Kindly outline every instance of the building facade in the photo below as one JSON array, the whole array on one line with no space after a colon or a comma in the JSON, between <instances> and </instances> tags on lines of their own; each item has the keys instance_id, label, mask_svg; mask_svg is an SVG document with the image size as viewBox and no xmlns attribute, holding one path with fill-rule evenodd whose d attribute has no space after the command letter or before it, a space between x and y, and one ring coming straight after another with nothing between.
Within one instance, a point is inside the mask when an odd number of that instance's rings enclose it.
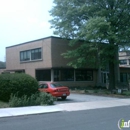
<instances>
[{"instance_id":1,"label":"building facade","mask_svg":"<svg viewBox=\"0 0 130 130\"><path fill-rule=\"evenodd\" d=\"M123 52L119 52L119 60L120 74L120 81L123 82L128 82L128 81L130 78L130 51L121 51Z\"/></svg>"},{"instance_id":2,"label":"building facade","mask_svg":"<svg viewBox=\"0 0 130 130\"><path fill-rule=\"evenodd\" d=\"M6 71L9 72L15 72L20 73L22 72L30 75L38 80L39 82L48 81L60 82L62 84L72 87L77 87L98 86L106 86L106 85L109 81L108 82L109 75L109 71L108 69L104 70L101 70L88 67L84 68L76 69L66 65L69 61L69 59L65 59L61 54L67 52L65 51L70 50L74 48L69 46L69 40L65 40L61 38L57 37L51 37L53 36L23 43L12 46L6 47ZM130 77L130 52L119 52L119 56L120 66L119 64L120 70L119 68L120 74L120 81L123 82L127 82Z\"/></svg>"},{"instance_id":3,"label":"building facade","mask_svg":"<svg viewBox=\"0 0 130 130\"><path fill-rule=\"evenodd\" d=\"M67 66L67 64L69 61L69 59L65 59L61 54L73 48L68 45L69 41L61 38L55 37L48 37L44 38L28 42L8 47L6 47L6 71L19 72L23 72L30 75L35 78L40 82L45 81L50 81L59 82L65 85L75 87L79 87L94 86L96 85L98 81L97 76L97 71L99 70L92 68L85 68L75 69L71 67Z\"/></svg>"}]
</instances>

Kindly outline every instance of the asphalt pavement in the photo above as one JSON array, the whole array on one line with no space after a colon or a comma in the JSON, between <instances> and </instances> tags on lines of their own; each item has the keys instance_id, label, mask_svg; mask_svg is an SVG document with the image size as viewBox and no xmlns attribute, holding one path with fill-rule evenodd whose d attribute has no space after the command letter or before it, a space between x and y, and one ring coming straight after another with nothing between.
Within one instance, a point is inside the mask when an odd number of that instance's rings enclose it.
<instances>
[{"instance_id":1,"label":"asphalt pavement","mask_svg":"<svg viewBox=\"0 0 130 130\"><path fill-rule=\"evenodd\" d=\"M130 106L123 106L119 107L115 107L98 109L86 110L77 111L67 112L67 111L52 113L40 114L32 115L18 116L14 117L0 118L0 130L119 130L118 123L120 119L124 119L125 122L128 122L130 119L129 113L130 109ZM129 130L130 128L130 127L128 128L122 128L122 130Z\"/></svg>"}]
</instances>

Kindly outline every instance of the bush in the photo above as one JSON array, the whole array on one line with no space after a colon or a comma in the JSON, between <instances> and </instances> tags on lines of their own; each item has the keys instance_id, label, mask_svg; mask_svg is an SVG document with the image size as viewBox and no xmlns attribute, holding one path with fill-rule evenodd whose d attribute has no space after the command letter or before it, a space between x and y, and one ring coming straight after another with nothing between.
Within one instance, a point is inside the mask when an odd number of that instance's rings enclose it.
<instances>
[{"instance_id":1,"label":"bush","mask_svg":"<svg viewBox=\"0 0 130 130\"><path fill-rule=\"evenodd\" d=\"M44 104L49 105L53 105L54 101L56 101L56 98L52 96L53 95L46 93L42 92L41 91L40 96L41 105L46 105Z\"/></svg>"},{"instance_id":2,"label":"bush","mask_svg":"<svg viewBox=\"0 0 130 130\"><path fill-rule=\"evenodd\" d=\"M124 91L122 94L122 95L129 96L130 96L130 91Z\"/></svg>"},{"instance_id":3,"label":"bush","mask_svg":"<svg viewBox=\"0 0 130 130\"><path fill-rule=\"evenodd\" d=\"M38 93L34 94L29 97L28 97L25 95L20 98L16 96L18 95L11 95L9 102L9 106L11 107L15 107L28 106L44 105L52 105L54 103L55 99L54 97L49 94L42 92L43 93Z\"/></svg>"},{"instance_id":4,"label":"bush","mask_svg":"<svg viewBox=\"0 0 130 130\"><path fill-rule=\"evenodd\" d=\"M100 91L96 89L92 92L97 93Z\"/></svg>"},{"instance_id":5,"label":"bush","mask_svg":"<svg viewBox=\"0 0 130 130\"><path fill-rule=\"evenodd\" d=\"M26 97L33 95L31 94L35 94L38 90L38 84L37 80L32 77L29 75L22 73L15 73L13 74L1 74L0 77L0 100L8 102L10 98L11 94L16 95L17 93L17 97L22 97L24 95L28 96Z\"/></svg>"}]
</instances>

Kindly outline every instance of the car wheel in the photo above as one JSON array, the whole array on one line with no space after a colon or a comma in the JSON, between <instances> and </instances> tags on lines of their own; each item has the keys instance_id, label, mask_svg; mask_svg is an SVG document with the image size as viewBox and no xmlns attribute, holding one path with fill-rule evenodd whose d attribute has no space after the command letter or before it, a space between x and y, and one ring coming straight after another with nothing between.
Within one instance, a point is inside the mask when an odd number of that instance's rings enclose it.
<instances>
[{"instance_id":1,"label":"car wheel","mask_svg":"<svg viewBox=\"0 0 130 130\"><path fill-rule=\"evenodd\" d=\"M63 101L64 100L68 97L66 96L63 96L61 97Z\"/></svg>"}]
</instances>

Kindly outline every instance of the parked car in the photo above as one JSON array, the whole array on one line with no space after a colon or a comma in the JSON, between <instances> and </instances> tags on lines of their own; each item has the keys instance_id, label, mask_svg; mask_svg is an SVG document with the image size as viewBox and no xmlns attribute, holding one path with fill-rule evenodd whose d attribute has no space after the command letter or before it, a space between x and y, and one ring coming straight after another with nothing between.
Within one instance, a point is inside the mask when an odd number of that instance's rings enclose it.
<instances>
[{"instance_id":1,"label":"parked car","mask_svg":"<svg viewBox=\"0 0 130 130\"><path fill-rule=\"evenodd\" d=\"M41 92L45 92L50 94L55 97L61 97L64 101L67 97L67 96L71 95L70 94L69 88L58 83L54 82L46 82L39 85L39 91Z\"/></svg>"}]
</instances>

